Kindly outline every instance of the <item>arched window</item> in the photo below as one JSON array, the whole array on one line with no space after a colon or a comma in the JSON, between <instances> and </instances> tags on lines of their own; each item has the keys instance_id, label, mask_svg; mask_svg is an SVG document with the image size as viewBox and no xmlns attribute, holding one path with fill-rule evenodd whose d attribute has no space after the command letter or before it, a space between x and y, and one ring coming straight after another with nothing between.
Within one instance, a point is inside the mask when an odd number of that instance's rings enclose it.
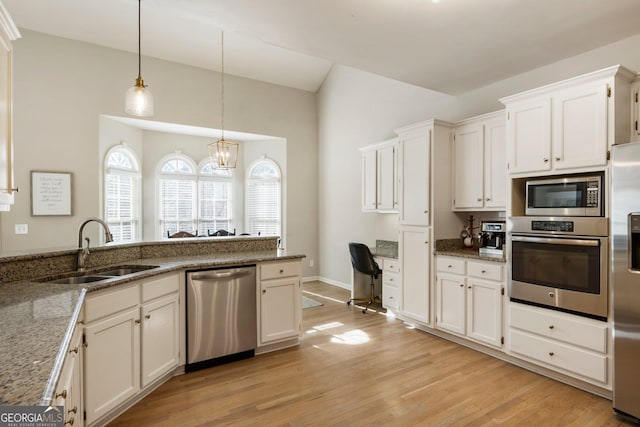
<instances>
[{"instance_id":1,"label":"arched window","mask_svg":"<svg viewBox=\"0 0 640 427\"><path fill-rule=\"evenodd\" d=\"M166 157L159 163L158 170L159 194L158 193L159 209L160 237L166 237L179 231L184 231L202 236L222 229L232 232L234 227L233 220L233 201L232 172L228 170L216 169L212 167L208 158L202 161L198 167L188 156L177 153Z\"/></svg>"},{"instance_id":2,"label":"arched window","mask_svg":"<svg viewBox=\"0 0 640 427\"><path fill-rule=\"evenodd\" d=\"M157 170L158 186L158 213L160 234L161 238L179 231L186 231L194 234L197 229L197 211L196 207L197 195L197 174L196 165L189 157L176 153L162 159Z\"/></svg>"},{"instance_id":3,"label":"arched window","mask_svg":"<svg viewBox=\"0 0 640 427\"><path fill-rule=\"evenodd\" d=\"M247 231L251 234L257 234L273 236L281 236L281 176L280 169L274 161L265 158L254 163L250 168L248 172L246 186L247 201L246 210L246 221Z\"/></svg>"},{"instance_id":4,"label":"arched window","mask_svg":"<svg viewBox=\"0 0 640 427\"><path fill-rule=\"evenodd\" d=\"M135 153L124 144L116 146L109 150L105 158L105 188L104 195L105 217L115 241L120 242L132 241L140 239L141 230L140 221L140 177L139 164Z\"/></svg>"},{"instance_id":5,"label":"arched window","mask_svg":"<svg viewBox=\"0 0 640 427\"><path fill-rule=\"evenodd\" d=\"M198 233L205 236L209 231L212 233L219 230L233 231L233 202L232 171L223 169L217 169L212 166L210 160L206 159L200 165L198 181L198 207L199 216Z\"/></svg>"}]
</instances>

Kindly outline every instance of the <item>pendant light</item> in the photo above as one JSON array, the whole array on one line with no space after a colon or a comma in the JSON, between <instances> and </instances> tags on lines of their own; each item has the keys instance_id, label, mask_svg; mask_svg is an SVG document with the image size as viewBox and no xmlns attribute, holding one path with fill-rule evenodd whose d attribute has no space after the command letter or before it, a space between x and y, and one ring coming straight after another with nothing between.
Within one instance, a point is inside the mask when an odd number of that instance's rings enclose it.
<instances>
[{"instance_id":1,"label":"pendant light","mask_svg":"<svg viewBox=\"0 0 640 427\"><path fill-rule=\"evenodd\" d=\"M221 139L208 144L208 149L210 161L216 169L231 169L236 168L238 155L239 144L235 142L227 141L224 138L224 33L222 30L221 35L221 118Z\"/></svg>"},{"instance_id":2,"label":"pendant light","mask_svg":"<svg viewBox=\"0 0 640 427\"><path fill-rule=\"evenodd\" d=\"M154 111L153 106L153 96L145 84L141 76L141 27L140 10L141 0L138 0L138 75L134 85L127 90L125 100L125 112L131 115L143 117L147 117L152 116Z\"/></svg>"}]
</instances>

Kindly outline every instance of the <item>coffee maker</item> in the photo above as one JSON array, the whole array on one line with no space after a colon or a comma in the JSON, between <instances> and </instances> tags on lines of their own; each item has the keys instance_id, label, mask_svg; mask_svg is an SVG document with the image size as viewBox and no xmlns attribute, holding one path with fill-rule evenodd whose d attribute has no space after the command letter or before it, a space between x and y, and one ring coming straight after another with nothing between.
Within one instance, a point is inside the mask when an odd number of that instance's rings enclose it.
<instances>
[{"instance_id":1,"label":"coffee maker","mask_svg":"<svg viewBox=\"0 0 640 427\"><path fill-rule=\"evenodd\" d=\"M481 226L481 246L479 249L479 255L483 256L500 258L504 257L504 247L506 231L506 221L482 221Z\"/></svg>"}]
</instances>

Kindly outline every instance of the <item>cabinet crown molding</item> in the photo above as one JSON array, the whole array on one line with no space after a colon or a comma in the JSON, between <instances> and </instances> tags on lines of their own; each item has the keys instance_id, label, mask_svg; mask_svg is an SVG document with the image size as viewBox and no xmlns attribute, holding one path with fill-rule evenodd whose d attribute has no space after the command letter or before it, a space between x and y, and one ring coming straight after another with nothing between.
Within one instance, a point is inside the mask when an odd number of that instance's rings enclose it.
<instances>
[{"instance_id":1,"label":"cabinet crown molding","mask_svg":"<svg viewBox=\"0 0 640 427\"><path fill-rule=\"evenodd\" d=\"M3 3L0 0L0 29L6 36L10 41L15 40L21 37L21 35L18 29Z\"/></svg>"},{"instance_id":2,"label":"cabinet crown molding","mask_svg":"<svg viewBox=\"0 0 640 427\"><path fill-rule=\"evenodd\" d=\"M395 133L399 135L405 133L419 131L432 127L436 125L447 127L453 127L455 124L437 119L430 119L427 120L404 126L400 128L395 129Z\"/></svg>"}]
</instances>

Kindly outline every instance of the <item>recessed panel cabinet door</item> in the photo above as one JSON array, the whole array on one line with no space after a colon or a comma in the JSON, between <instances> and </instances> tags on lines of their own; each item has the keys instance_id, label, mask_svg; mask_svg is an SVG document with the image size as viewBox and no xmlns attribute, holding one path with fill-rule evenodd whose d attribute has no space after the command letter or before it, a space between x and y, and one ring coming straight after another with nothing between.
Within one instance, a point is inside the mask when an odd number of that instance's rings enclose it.
<instances>
[{"instance_id":1,"label":"recessed panel cabinet door","mask_svg":"<svg viewBox=\"0 0 640 427\"><path fill-rule=\"evenodd\" d=\"M460 127L455 130L455 135L453 145L454 173L454 208L483 208L483 166L484 158L483 141L484 137L483 132L483 126L480 124L473 124Z\"/></svg>"},{"instance_id":2,"label":"recessed panel cabinet door","mask_svg":"<svg viewBox=\"0 0 640 427\"><path fill-rule=\"evenodd\" d=\"M484 171L484 204L485 208L500 209L506 209L507 176L506 131L505 121L503 117L501 120L492 121L484 125L485 142L484 143L485 150Z\"/></svg>"},{"instance_id":3,"label":"recessed panel cabinet door","mask_svg":"<svg viewBox=\"0 0 640 427\"><path fill-rule=\"evenodd\" d=\"M179 361L179 314L178 294L176 293L161 298L155 301L144 304L142 308L141 367L143 388L178 365Z\"/></svg>"},{"instance_id":4,"label":"recessed panel cabinet door","mask_svg":"<svg viewBox=\"0 0 640 427\"><path fill-rule=\"evenodd\" d=\"M431 130L401 136L400 153L401 188L400 207L400 225L429 226L430 160Z\"/></svg>"},{"instance_id":5,"label":"recessed panel cabinet door","mask_svg":"<svg viewBox=\"0 0 640 427\"><path fill-rule=\"evenodd\" d=\"M469 277L467 280L467 336L474 339L497 347L501 347L502 329L502 283L483 280Z\"/></svg>"},{"instance_id":6,"label":"recessed panel cabinet door","mask_svg":"<svg viewBox=\"0 0 640 427\"><path fill-rule=\"evenodd\" d=\"M290 278L277 279L262 281L260 295L260 336L261 344L273 343L278 341L297 337L299 332L300 292L300 282L299 277L288 277Z\"/></svg>"},{"instance_id":7,"label":"recessed panel cabinet door","mask_svg":"<svg viewBox=\"0 0 640 427\"><path fill-rule=\"evenodd\" d=\"M376 169L377 165L377 154L376 150L373 150L362 153L362 211L375 211L377 207L377 173Z\"/></svg>"},{"instance_id":8,"label":"recessed panel cabinet door","mask_svg":"<svg viewBox=\"0 0 640 427\"><path fill-rule=\"evenodd\" d=\"M607 164L607 85L603 83L598 85L582 86L560 92L553 95L553 165L555 169L568 169L595 166L603 166Z\"/></svg>"},{"instance_id":9,"label":"recessed panel cabinet door","mask_svg":"<svg viewBox=\"0 0 640 427\"><path fill-rule=\"evenodd\" d=\"M86 342L85 355L85 397L86 425L91 423L130 398L136 395L140 389L140 331L139 308L136 307L99 321L92 322L85 327L85 338Z\"/></svg>"},{"instance_id":10,"label":"recessed panel cabinet door","mask_svg":"<svg viewBox=\"0 0 640 427\"><path fill-rule=\"evenodd\" d=\"M395 146L388 146L378 150L378 171L377 176L378 180L377 185L378 192L377 201L377 209L381 211L394 211L397 207L395 203L396 197L395 193L397 187L396 183L395 162Z\"/></svg>"},{"instance_id":11,"label":"recessed panel cabinet door","mask_svg":"<svg viewBox=\"0 0 640 427\"><path fill-rule=\"evenodd\" d=\"M429 263L430 257L429 228L421 227L402 227L400 233L400 254L403 290L402 313L410 317L426 324L430 323L430 313L429 309L430 297L429 287L430 275L430 268Z\"/></svg>"},{"instance_id":12,"label":"recessed panel cabinet door","mask_svg":"<svg viewBox=\"0 0 640 427\"><path fill-rule=\"evenodd\" d=\"M453 275L438 273L436 294L437 296L437 308L436 312L437 320L437 328L463 335L465 334L466 304L466 280L464 276Z\"/></svg>"},{"instance_id":13,"label":"recessed panel cabinet door","mask_svg":"<svg viewBox=\"0 0 640 427\"><path fill-rule=\"evenodd\" d=\"M551 170L551 100L547 98L541 98L509 105L507 109L507 136L509 155L510 174L546 171Z\"/></svg>"}]
</instances>

